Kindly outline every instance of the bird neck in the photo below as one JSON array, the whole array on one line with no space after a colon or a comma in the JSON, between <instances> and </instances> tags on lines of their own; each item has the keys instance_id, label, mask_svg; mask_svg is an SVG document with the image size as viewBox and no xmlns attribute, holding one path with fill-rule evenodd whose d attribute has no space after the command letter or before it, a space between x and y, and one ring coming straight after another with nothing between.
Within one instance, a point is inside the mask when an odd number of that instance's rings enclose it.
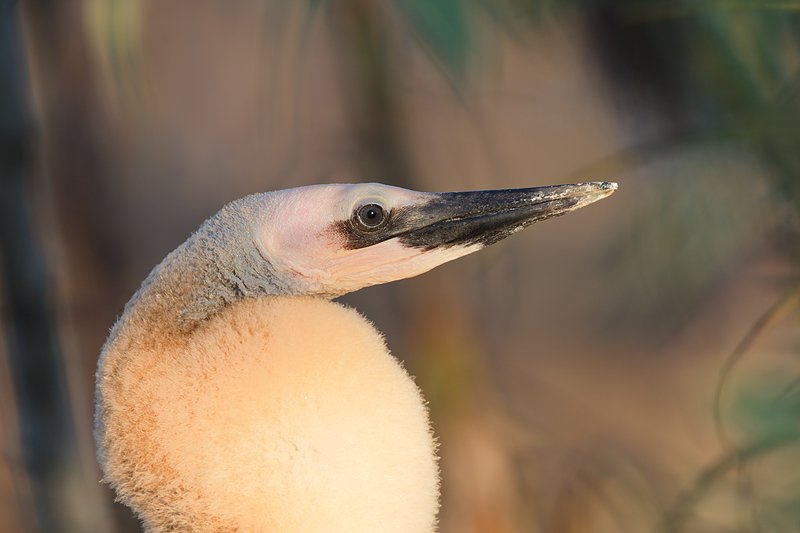
<instances>
[{"instance_id":1,"label":"bird neck","mask_svg":"<svg viewBox=\"0 0 800 533\"><path fill-rule=\"evenodd\" d=\"M260 254L252 239L253 220L258 216L257 197L248 197L228 205L204 223L194 234L156 266L126 306L121 322L128 318L149 322L149 327L187 333L235 302L247 298L274 295L292 294L297 292L276 274L268 259Z\"/></svg>"}]
</instances>

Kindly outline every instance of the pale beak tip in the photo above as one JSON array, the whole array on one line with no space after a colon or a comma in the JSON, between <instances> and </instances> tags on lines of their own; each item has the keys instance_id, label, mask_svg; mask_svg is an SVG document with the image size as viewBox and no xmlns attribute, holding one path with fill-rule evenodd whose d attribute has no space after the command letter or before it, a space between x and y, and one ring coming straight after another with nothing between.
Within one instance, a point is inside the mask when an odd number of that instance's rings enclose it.
<instances>
[{"instance_id":1,"label":"pale beak tip","mask_svg":"<svg viewBox=\"0 0 800 533\"><path fill-rule=\"evenodd\" d=\"M574 207L576 209L595 202L602 199L606 198L618 190L618 186L617 182L599 181L579 184L576 191L580 199Z\"/></svg>"},{"instance_id":2,"label":"pale beak tip","mask_svg":"<svg viewBox=\"0 0 800 533\"><path fill-rule=\"evenodd\" d=\"M592 183L594 189L594 193L589 203L593 203L595 201L606 198L616 192L618 188L618 183L614 182L604 181Z\"/></svg>"},{"instance_id":3,"label":"pale beak tip","mask_svg":"<svg viewBox=\"0 0 800 533\"><path fill-rule=\"evenodd\" d=\"M601 182L597 182L597 185L600 190L605 191L610 195L618 189L618 183L612 182L603 181Z\"/></svg>"}]
</instances>

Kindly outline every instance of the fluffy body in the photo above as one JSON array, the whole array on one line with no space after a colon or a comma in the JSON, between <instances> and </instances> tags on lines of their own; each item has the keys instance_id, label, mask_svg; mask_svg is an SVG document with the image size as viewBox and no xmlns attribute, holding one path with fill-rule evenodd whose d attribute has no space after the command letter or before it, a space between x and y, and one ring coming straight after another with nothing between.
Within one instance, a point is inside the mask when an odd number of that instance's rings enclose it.
<instances>
[{"instance_id":1,"label":"fluffy body","mask_svg":"<svg viewBox=\"0 0 800 533\"><path fill-rule=\"evenodd\" d=\"M327 300L298 297L264 297L237 302L187 334L156 339L147 332L123 328L106 348L100 378L105 392L101 399L106 423L101 430L105 478L115 489L120 500L138 511L147 531L338 532L433 532L438 504L438 478L435 447L424 403L418 389L400 364L389 354L379 333L358 312ZM123 359L125 372L117 372ZM148 338L144 346L136 340Z\"/></svg>"}]
</instances>

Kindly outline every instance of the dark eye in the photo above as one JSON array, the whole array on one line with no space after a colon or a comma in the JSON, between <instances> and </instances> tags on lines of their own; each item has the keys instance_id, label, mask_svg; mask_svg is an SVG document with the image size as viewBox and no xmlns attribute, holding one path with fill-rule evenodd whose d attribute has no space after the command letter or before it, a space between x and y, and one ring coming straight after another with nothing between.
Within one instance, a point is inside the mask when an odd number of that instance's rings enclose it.
<instances>
[{"instance_id":1,"label":"dark eye","mask_svg":"<svg viewBox=\"0 0 800 533\"><path fill-rule=\"evenodd\" d=\"M384 208L377 204L367 204L357 208L355 215L356 222L364 229L373 230L382 226L388 217Z\"/></svg>"}]
</instances>

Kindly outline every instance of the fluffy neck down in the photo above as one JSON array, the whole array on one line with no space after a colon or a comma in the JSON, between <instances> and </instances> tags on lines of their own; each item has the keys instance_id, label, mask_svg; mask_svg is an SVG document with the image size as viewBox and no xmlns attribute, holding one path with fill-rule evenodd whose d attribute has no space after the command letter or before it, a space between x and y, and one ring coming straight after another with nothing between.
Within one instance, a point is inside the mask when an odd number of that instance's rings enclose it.
<instances>
[{"instance_id":1,"label":"fluffy neck down","mask_svg":"<svg viewBox=\"0 0 800 533\"><path fill-rule=\"evenodd\" d=\"M293 286L290 281L274 273L271 262L260 254L253 241L253 228L257 223L264 204L270 201L269 193L247 196L230 203L206 221L184 242L155 267L128 303L121 318L114 327L109 337L109 342L113 341L119 328L125 323L134 322L133 326L153 328L164 336L188 332L229 305L242 299L270 295L293 295L299 293L298 287Z\"/></svg>"},{"instance_id":2,"label":"fluffy neck down","mask_svg":"<svg viewBox=\"0 0 800 533\"><path fill-rule=\"evenodd\" d=\"M186 332L161 336L144 322L124 320L105 347L98 373L97 437L106 480L115 488L119 499L135 510L149 531L336 532L433 532L438 508L438 476L435 447L424 402L409 375L388 352L378 331L354 310L320 298L273 296L238 300ZM147 313L141 300L125 313Z\"/></svg>"}]
</instances>

